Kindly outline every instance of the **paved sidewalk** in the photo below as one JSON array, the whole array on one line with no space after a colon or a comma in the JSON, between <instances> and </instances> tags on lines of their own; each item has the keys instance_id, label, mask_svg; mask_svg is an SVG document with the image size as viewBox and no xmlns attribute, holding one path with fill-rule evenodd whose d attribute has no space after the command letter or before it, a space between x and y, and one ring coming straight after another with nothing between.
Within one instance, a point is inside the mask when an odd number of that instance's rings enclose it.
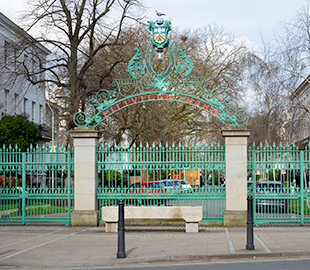
<instances>
[{"instance_id":1,"label":"paved sidewalk","mask_svg":"<svg viewBox=\"0 0 310 270\"><path fill-rule=\"evenodd\" d=\"M133 231L125 231L125 242L127 258L121 259L116 259L117 247L117 233L106 233L103 227L75 227L53 226L0 226L0 268L17 267L72 267L95 266L145 262L158 262L204 260L239 258L294 256L310 256L310 226L293 226L255 227L254 232L255 251L246 251L246 227L238 228L212 227L200 228L200 233L185 233L182 228L166 228L166 230L149 231L145 228L137 228Z\"/></svg>"}]
</instances>

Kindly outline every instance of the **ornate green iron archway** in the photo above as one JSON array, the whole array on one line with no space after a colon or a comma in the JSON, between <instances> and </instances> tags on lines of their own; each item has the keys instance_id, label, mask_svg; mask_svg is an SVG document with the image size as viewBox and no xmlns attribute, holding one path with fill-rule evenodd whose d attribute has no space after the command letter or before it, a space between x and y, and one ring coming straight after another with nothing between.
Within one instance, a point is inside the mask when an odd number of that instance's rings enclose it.
<instances>
[{"instance_id":1,"label":"ornate green iron archway","mask_svg":"<svg viewBox=\"0 0 310 270\"><path fill-rule=\"evenodd\" d=\"M109 116L126 107L145 102L156 101L176 101L190 104L208 112L218 119L226 125L235 126L241 126L247 123L249 117L247 112L243 110L238 110L236 106L231 103L232 98L229 99L224 91L220 88L212 89L208 88L209 82L205 77L189 77L193 67L192 61L188 56L184 54L184 47L179 47L177 43L169 43L168 34L170 30L170 22L159 17L156 22L150 21L149 28L152 32L151 45L142 44L142 50L135 48L136 53L128 63L128 72L132 78L116 79L112 84L113 90L100 89L97 93L94 99L88 100L90 104L84 112L77 112L74 116L74 121L77 126L85 127L90 126L95 127ZM156 71L152 64L152 58L157 52L157 59L162 62L164 54L164 48L169 59L167 64L161 72Z\"/></svg>"}]
</instances>

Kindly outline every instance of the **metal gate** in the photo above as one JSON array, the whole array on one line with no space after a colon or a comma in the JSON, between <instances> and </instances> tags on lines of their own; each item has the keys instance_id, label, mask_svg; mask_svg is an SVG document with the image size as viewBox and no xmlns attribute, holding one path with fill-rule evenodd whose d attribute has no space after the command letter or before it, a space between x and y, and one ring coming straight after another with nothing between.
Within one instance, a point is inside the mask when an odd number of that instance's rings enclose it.
<instances>
[{"instance_id":1,"label":"metal gate","mask_svg":"<svg viewBox=\"0 0 310 270\"><path fill-rule=\"evenodd\" d=\"M299 150L295 145L289 146L289 144L276 146L275 144L263 146L260 144L257 148L254 143L248 150L248 191L253 197L254 225L265 223L298 223L303 224L310 221L309 201L310 197L309 190L309 167L310 163L309 150L309 146L304 150Z\"/></svg>"},{"instance_id":2,"label":"metal gate","mask_svg":"<svg viewBox=\"0 0 310 270\"><path fill-rule=\"evenodd\" d=\"M48 223L53 222L70 224L71 214L73 207L74 192L73 191L71 177L74 165L73 158L73 149L61 147L62 148L53 147L49 148L41 147L31 148L26 152L20 152L18 148L13 148L10 146L7 148L0 149L0 223Z\"/></svg>"},{"instance_id":3,"label":"metal gate","mask_svg":"<svg viewBox=\"0 0 310 270\"><path fill-rule=\"evenodd\" d=\"M225 189L224 185L225 167L225 150L223 146L205 145L195 145L167 144L163 145L159 143L158 145L134 145L130 148L120 145L101 145L97 151L98 159L97 164L99 179L99 186L97 195L99 207L111 205L116 205L119 199L124 199L126 205L143 206L154 205L181 206L203 206L203 221L223 221L223 213L225 210Z\"/></svg>"}]
</instances>

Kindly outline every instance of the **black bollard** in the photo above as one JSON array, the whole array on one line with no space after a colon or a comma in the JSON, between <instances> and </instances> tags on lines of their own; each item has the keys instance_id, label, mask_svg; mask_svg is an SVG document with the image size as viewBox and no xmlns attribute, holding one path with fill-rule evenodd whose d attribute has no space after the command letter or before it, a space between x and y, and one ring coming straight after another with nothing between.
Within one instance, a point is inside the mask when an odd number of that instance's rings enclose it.
<instances>
[{"instance_id":1,"label":"black bollard","mask_svg":"<svg viewBox=\"0 0 310 270\"><path fill-rule=\"evenodd\" d=\"M125 235L124 216L124 200L122 199L120 199L118 203L119 214L118 225L118 247L117 258L124 258L126 257L125 246Z\"/></svg>"},{"instance_id":2,"label":"black bollard","mask_svg":"<svg viewBox=\"0 0 310 270\"><path fill-rule=\"evenodd\" d=\"M250 195L248 195L247 200L247 241L246 250L254 250L254 246L253 221L253 197Z\"/></svg>"}]
</instances>

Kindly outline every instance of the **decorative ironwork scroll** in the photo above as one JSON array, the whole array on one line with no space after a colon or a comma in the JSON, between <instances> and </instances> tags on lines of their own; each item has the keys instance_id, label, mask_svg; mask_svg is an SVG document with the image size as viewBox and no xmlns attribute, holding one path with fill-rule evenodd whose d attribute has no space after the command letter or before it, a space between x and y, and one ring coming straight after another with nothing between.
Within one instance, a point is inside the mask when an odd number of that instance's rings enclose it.
<instances>
[{"instance_id":1,"label":"decorative ironwork scroll","mask_svg":"<svg viewBox=\"0 0 310 270\"><path fill-rule=\"evenodd\" d=\"M153 33L151 45L142 44L141 49L135 48L135 54L128 64L128 72L132 78L116 79L112 84L113 90L100 89L97 93L94 99L88 100L89 105L84 112L77 112L74 116L74 121L77 126L96 126L108 117L125 107L144 102L157 101L176 101L190 104L208 112L225 124L231 126L242 126L248 122L249 116L245 110L238 110L236 106L231 103L232 97L227 98L226 92L219 88L213 89L209 86L209 81L204 77L189 77L193 67L192 61L184 52L184 47L179 47L177 43L169 43L168 34L170 30L170 21L157 20L156 23L149 21L149 28ZM160 62L154 63L154 58L157 52L157 59L161 62L163 59L163 49L167 50L165 56L167 60L159 72L155 66Z\"/></svg>"}]
</instances>

